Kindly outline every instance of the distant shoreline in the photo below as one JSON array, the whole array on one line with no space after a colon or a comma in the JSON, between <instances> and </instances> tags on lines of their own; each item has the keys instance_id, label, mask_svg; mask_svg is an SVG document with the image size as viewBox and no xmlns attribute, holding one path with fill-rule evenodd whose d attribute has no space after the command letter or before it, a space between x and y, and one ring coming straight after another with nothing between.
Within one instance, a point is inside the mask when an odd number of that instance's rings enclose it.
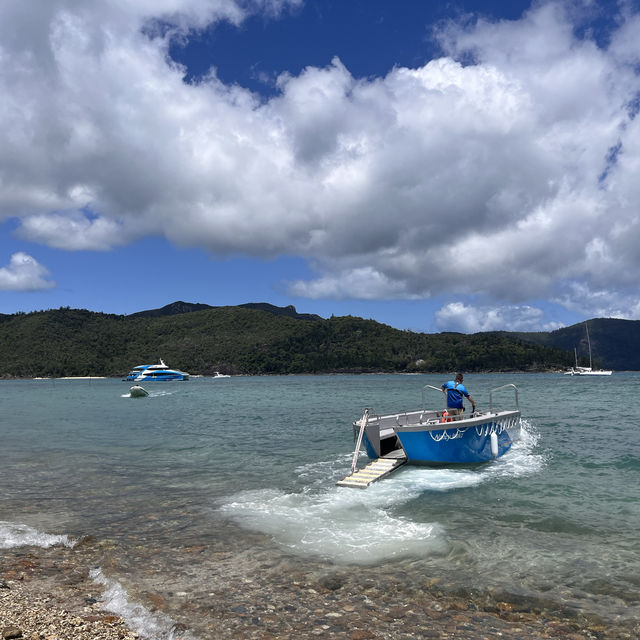
<instances>
[{"instance_id":1,"label":"distant shoreline","mask_svg":"<svg viewBox=\"0 0 640 640\"><path fill-rule=\"evenodd\" d=\"M443 371L415 372L411 371L346 371L279 373L243 373L229 374L229 378L252 377L276 377L311 376L361 375L366 376L389 375L416 376L451 376L456 372L453 370ZM62 376L58 377L48 376L1 376L0 381L18 380L25 381L62 381L66 380L75 381L110 380L119 380L123 382L128 382L124 374L120 376ZM463 371L466 375L490 375L495 374L499 375L564 374L564 370L554 369L546 369L542 370L521 370L515 371L501 370ZM191 378L217 379L215 375L201 374L190 374ZM152 381L161 384L168 381ZM614 371L613 373L620 373L623 371ZM633 372L634 370L624 370Z\"/></svg>"}]
</instances>

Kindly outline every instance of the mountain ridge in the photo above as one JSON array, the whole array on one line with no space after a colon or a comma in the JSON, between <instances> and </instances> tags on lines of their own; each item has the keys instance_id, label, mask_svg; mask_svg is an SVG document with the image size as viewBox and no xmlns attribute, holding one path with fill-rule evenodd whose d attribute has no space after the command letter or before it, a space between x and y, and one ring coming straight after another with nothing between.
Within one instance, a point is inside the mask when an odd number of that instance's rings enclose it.
<instances>
[{"instance_id":1,"label":"mountain ridge","mask_svg":"<svg viewBox=\"0 0 640 640\"><path fill-rule=\"evenodd\" d=\"M156 309L146 310L129 314L128 317L159 317L169 315L176 315L209 309L216 309L222 307L209 305L204 303L190 303L181 301L177 301ZM236 306L240 308L257 309L276 315L282 315L305 320L323 320L320 316L313 314L300 314L292 304L285 307L280 307L264 302L259 303L244 303Z\"/></svg>"},{"instance_id":2,"label":"mountain ridge","mask_svg":"<svg viewBox=\"0 0 640 640\"><path fill-rule=\"evenodd\" d=\"M250 303L234 306L218 306L177 301L165 306L128 315L117 315L65 307L49 310L0 316L0 376L4 378L76 375L122 376L134 365L164 359L169 365L197 374L209 375L216 371L235 374L266 374L363 372L542 371L561 370L574 364L574 346L582 359L586 350L585 322L551 332L486 332L471 334L448 332L429 334L400 330L375 321L352 316L322 318L313 314L298 313L294 306L280 307L266 303ZM623 321L615 319L594 319L588 321L595 366L617 369L640 369L640 321Z\"/></svg>"}]
</instances>

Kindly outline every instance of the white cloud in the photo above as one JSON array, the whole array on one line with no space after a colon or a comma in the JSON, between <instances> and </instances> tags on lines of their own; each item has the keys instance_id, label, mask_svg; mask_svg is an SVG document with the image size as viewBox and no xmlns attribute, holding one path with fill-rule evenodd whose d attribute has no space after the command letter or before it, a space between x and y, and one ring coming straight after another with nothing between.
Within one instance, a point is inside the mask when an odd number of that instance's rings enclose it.
<instances>
[{"instance_id":1,"label":"white cloud","mask_svg":"<svg viewBox=\"0 0 640 640\"><path fill-rule=\"evenodd\" d=\"M29 216L23 219L19 234L29 240L42 243L55 248L69 250L86 250L103 251L124 243L126 236L120 223L105 217L101 217L92 219L79 212L72 212L64 215L54 213Z\"/></svg>"},{"instance_id":2,"label":"white cloud","mask_svg":"<svg viewBox=\"0 0 640 640\"><path fill-rule=\"evenodd\" d=\"M553 302L586 317L604 317L640 320L640 295L636 286L622 287L616 290L591 288L582 282L573 282L568 285L567 290L564 294Z\"/></svg>"},{"instance_id":3,"label":"white cloud","mask_svg":"<svg viewBox=\"0 0 640 640\"><path fill-rule=\"evenodd\" d=\"M388 299L403 299L412 297L395 281L369 267L362 267L346 272L309 281L300 280L290 283L288 287L289 293L295 296L317 299L342 299L348 297L356 297L363 300Z\"/></svg>"},{"instance_id":4,"label":"white cloud","mask_svg":"<svg viewBox=\"0 0 640 640\"><path fill-rule=\"evenodd\" d=\"M97 0L89 4L68 0L52 0L35 12L21 0L4 0L0 5L0 183L0 218L21 218L21 237L60 248L103 250L153 233L182 246L198 246L218 254L301 255L317 267L318 279L291 284L292 292L312 297L406 298L479 293L505 309L535 298L554 297L570 308L580 304L579 289L600 293L625 316L634 315L635 275L639 269L640 126L635 114L640 93L638 15L623 14L607 49L576 37L576 6L559 2L536 5L519 20L448 25L439 34L447 55L415 69L396 68L383 78L356 80L340 61L279 78L280 94L266 102L240 87L223 85L213 73L197 85L183 82L184 70L167 59L170 37L188 38L191 30L222 19L238 24L252 11L278 12L297 2L210 0ZM172 21L175 30L158 29L159 21ZM471 53L473 64L459 62Z\"/></svg>"},{"instance_id":5,"label":"white cloud","mask_svg":"<svg viewBox=\"0 0 640 640\"><path fill-rule=\"evenodd\" d=\"M544 322L544 310L526 305L521 306L511 305L499 307L477 307L459 302L453 302L444 306L435 313L436 326L441 330L454 331L465 333L471 333L502 330L527 332L534 331L551 331L560 327L561 323Z\"/></svg>"},{"instance_id":6,"label":"white cloud","mask_svg":"<svg viewBox=\"0 0 640 640\"><path fill-rule=\"evenodd\" d=\"M36 261L33 257L23 252L17 252L12 255L8 265L0 268L0 290L27 291L33 291L54 288L56 283L48 279L49 273L47 269Z\"/></svg>"}]
</instances>

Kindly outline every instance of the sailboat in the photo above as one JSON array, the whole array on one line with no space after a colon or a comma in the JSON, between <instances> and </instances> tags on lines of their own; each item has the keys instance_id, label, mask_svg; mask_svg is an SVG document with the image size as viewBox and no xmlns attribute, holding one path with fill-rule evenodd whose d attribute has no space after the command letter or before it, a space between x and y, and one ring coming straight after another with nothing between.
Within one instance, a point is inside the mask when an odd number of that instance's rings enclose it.
<instances>
[{"instance_id":1,"label":"sailboat","mask_svg":"<svg viewBox=\"0 0 640 640\"><path fill-rule=\"evenodd\" d=\"M590 341L588 329L588 325L585 321L585 325L589 352L589 367L584 367L578 366L577 351L574 347L574 350L576 365L563 373L566 375L577 376L608 376L612 374L612 370L596 369L592 369L592 357Z\"/></svg>"}]
</instances>

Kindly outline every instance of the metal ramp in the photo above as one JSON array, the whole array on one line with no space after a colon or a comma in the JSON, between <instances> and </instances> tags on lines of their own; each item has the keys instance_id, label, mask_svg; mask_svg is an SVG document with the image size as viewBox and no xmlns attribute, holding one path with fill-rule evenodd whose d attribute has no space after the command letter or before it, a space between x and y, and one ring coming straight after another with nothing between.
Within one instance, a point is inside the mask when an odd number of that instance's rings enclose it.
<instances>
[{"instance_id":1,"label":"metal ramp","mask_svg":"<svg viewBox=\"0 0 640 640\"><path fill-rule=\"evenodd\" d=\"M385 477L407 462L407 457L388 456L388 457L378 458L362 468L349 475L342 480L338 481L336 485L341 486L366 489L372 483Z\"/></svg>"}]
</instances>

